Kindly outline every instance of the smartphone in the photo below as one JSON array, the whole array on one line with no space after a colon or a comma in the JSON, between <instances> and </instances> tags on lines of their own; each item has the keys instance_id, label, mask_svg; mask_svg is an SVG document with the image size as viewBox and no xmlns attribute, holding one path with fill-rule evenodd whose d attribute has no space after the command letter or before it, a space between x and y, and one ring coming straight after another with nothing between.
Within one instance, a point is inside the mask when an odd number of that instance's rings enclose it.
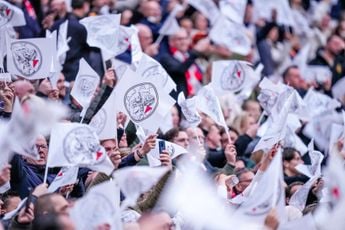
<instances>
[{"instance_id":1,"label":"smartphone","mask_svg":"<svg viewBox=\"0 0 345 230\"><path fill-rule=\"evenodd\" d=\"M233 175L231 177L226 180L226 184L230 187L231 187L231 188L236 186L239 182L239 180L237 176Z\"/></svg>"},{"instance_id":2,"label":"smartphone","mask_svg":"<svg viewBox=\"0 0 345 230\"><path fill-rule=\"evenodd\" d=\"M32 203L32 195L33 189L31 188L29 188L29 194L26 201L25 210L27 212L29 208L31 203Z\"/></svg>"},{"instance_id":3,"label":"smartphone","mask_svg":"<svg viewBox=\"0 0 345 230\"><path fill-rule=\"evenodd\" d=\"M110 68L112 68L112 60L110 59L106 61L105 60L105 65L107 70Z\"/></svg>"},{"instance_id":4,"label":"smartphone","mask_svg":"<svg viewBox=\"0 0 345 230\"><path fill-rule=\"evenodd\" d=\"M159 153L163 153L161 152L166 149L165 142L166 141L161 141L163 140L159 141L158 145L159 143Z\"/></svg>"}]
</instances>

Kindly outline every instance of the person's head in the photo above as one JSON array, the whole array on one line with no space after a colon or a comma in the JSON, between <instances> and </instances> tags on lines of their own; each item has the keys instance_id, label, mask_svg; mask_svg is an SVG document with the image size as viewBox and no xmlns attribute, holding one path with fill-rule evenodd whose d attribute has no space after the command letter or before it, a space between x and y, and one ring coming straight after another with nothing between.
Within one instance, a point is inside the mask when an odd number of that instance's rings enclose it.
<instances>
[{"instance_id":1,"label":"person's head","mask_svg":"<svg viewBox=\"0 0 345 230\"><path fill-rule=\"evenodd\" d=\"M296 66L290 66L284 71L283 75L283 79L284 83L296 89L306 89L308 88L307 84L303 78L302 77L299 68Z\"/></svg>"},{"instance_id":2,"label":"person's head","mask_svg":"<svg viewBox=\"0 0 345 230\"><path fill-rule=\"evenodd\" d=\"M67 9L66 2L65 0L51 0L50 5L50 10L56 14L60 16L63 16L67 13Z\"/></svg>"},{"instance_id":3,"label":"person's head","mask_svg":"<svg viewBox=\"0 0 345 230\"><path fill-rule=\"evenodd\" d=\"M127 148L128 146L128 144L126 132L124 132L121 137L120 142L119 140L118 147L121 148Z\"/></svg>"},{"instance_id":4,"label":"person's head","mask_svg":"<svg viewBox=\"0 0 345 230\"><path fill-rule=\"evenodd\" d=\"M286 203L288 204L291 197L298 189L302 187L304 183L300 181L296 181L287 186L286 190L285 191Z\"/></svg>"},{"instance_id":5,"label":"person's head","mask_svg":"<svg viewBox=\"0 0 345 230\"><path fill-rule=\"evenodd\" d=\"M163 211L158 211L160 212L146 212L142 214L138 221L141 230L167 230L174 229L174 223L168 213Z\"/></svg>"},{"instance_id":6,"label":"person's head","mask_svg":"<svg viewBox=\"0 0 345 230\"><path fill-rule=\"evenodd\" d=\"M201 13L197 11L192 15L192 19L194 24L194 28L198 30L205 31L209 30L208 29L208 21L206 17Z\"/></svg>"},{"instance_id":7,"label":"person's head","mask_svg":"<svg viewBox=\"0 0 345 230\"><path fill-rule=\"evenodd\" d=\"M217 148L221 147L221 139L220 130L217 125L211 125L206 136L206 144L208 148L216 149Z\"/></svg>"},{"instance_id":8,"label":"person's head","mask_svg":"<svg viewBox=\"0 0 345 230\"><path fill-rule=\"evenodd\" d=\"M193 29L193 23L191 19L187 17L183 17L185 18L182 18L179 20L180 24L180 26L186 30L189 35L190 35Z\"/></svg>"},{"instance_id":9,"label":"person's head","mask_svg":"<svg viewBox=\"0 0 345 230\"><path fill-rule=\"evenodd\" d=\"M68 214L69 204L67 200L61 195L56 193L49 193L43 195L39 197L38 198L36 202L34 212L34 216L37 216L49 214Z\"/></svg>"},{"instance_id":10,"label":"person's head","mask_svg":"<svg viewBox=\"0 0 345 230\"><path fill-rule=\"evenodd\" d=\"M64 98L66 95L65 77L63 73L61 72L59 75L59 77L57 83L57 88L59 91L59 96L60 98Z\"/></svg>"},{"instance_id":11,"label":"person's head","mask_svg":"<svg viewBox=\"0 0 345 230\"><path fill-rule=\"evenodd\" d=\"M189 139L187 133L183 130L179 128L174 128L165 133L164 138L166 140L172 142L185 148L186 149L188 149L189 143Z\"/></svg>"},{"instance_id":12,"label":"person's head","mask_svg":"<svg viewBox=\"0 0 345 230\"><path fill-rule=\"evenodd\" d=\"M128 9L124 10L121 14L121 25L125 25L126 26L131 24L131 20L133 16L133 12L131 10Z\"/></svg>"},{"instance_id":13,"label":"person's head","mask_svg":"<svg viewBox=\"0 0 345 230\"><path fill-rule=\"evenodd\" d=\"M72 8L74 13L75 14L79 17L84 17L90 10L90 3L86 0L72 0L71 5Z\"/></svg>"},{"instance_id":14,"label":"person's head","mask_svg":"<svg viewBox=\"0 0 345 230\"><path fill-rule=\"evenodd\" d=\"M226 129L222 128L220 133L221 135L221 144L223 149L225 149L226 145L229 144L229 140L228 135L225 130ZM235 143L238 138L239 135L237 131L231 127L230 126L228 131L230 138L233 144L234 143Z\"/></svg>"},{"instance_id":15,"label":"person's head","mask_svg":"<svg viewBox=\"0 0 345 230\"><path fill-rule=\"evenodd\" d=\"M161 21L162 11L161 13L161 8L158 2L156 1L146 1L148 2L144 2L142 6L142 13L147 19L149 21L153 23L158 23Z\"/></svg>"},{"instance_id":16,"label":"person's head","mask_svg":"<svg viewBox=\"0 0 345 230\"><path fill-rule=\"evenodd\" d=\"M182 28L179 30L174 34L169 37L169 46L172 47L176 48L179 51L183 52L187 52L189 48L191 42L187 32L184 28Z\"/></svg>"},{"instance_id":17,"label":"person's head","mask_svg":"<svg viewBox=\"0 0 345 230\"><path fill-rule=\"evenodd\" d=\"M245 163L243 159L237 159L235 163L235 170L239 170L245 168L246 168L246 167Z\"/></svg>"},{"instance_id":18,"label":"person's head","mask_svg":"<svg viewBox=\"0 0 345 230\"><path fill-rule=\"evenodd\" d=\"M233 126L237 131L240 134L238 135L242 135L245 134L248 129L251 125L255 124L255 119L246 112L244 112L242 113L236 117L234 121Z\"/></svg>"},{"instance_id":19,"label":"person's head","mask_svg":"<svg viewBox=\"0 0 345 230\"><path fill-rule=\"evenodd\" d=\"M179 127L180 122L180 118L178 110L176 106L173 106L171 109L171 114L173 127Z\"/></svg>"},{"instance_id":20,"label":"person's head","mask_svg":"<svg viewBox=\"0 0 345 230\"><path fill-rule=\"evenodd\" d=\"M279 28L277 24L273 22L269 22L271 23L267 23L261 30L259 35L258 40L265 39L266 39L274 43L274 42L278 41L279 37Z\"/></svg>"},{"instance_id":21,"label":"person's head","mask_svg":"<svg viewBox=\"0 0 345 230\"><path fill-rule=\"evenodd\" d=\"M345 43L343 39L339 36L334 34L328 38L325 49L330 53L328 54L330 54L335 57L337 55L341 52L343 52L345 47Z\"/></svg>"},{"instance_id":22,"label":"person's head","mask_svg":"<svg viewBox=\"0 0 345 230\"><path fill-rule=\"evenodd\" d=\"M74 230L75 226L73 222L70 217L66 214L60 214L58 215L50 213L50 214L35 216L35 218L32 224L32 229L39 230Z\"/></svg>"},{"instance_id":23,"label":"person's head","mask_svg":"<svg viewBox=\"0 0 345 230\"><path fill-rule=\"evenodd\" d=\"M102 139L101 144L104 148L115 167L117 167L121 162L121 154L118 147L117 143L117 139L106 139L108 140L103 140Z\"/></svg>"},{"instance_id":24,"label":"person's head","mask_svg":"<svg viewBox=\"0 0 345 230\"><path fill-rule=\"evenodd\" d=\"M249 115L253 117L255 122L257 122L258 121L261 114L261 107L258 101L249 99L244 102L242 107L244 111L246 111Z\"/></svg>"},{"instance_id":25,"label":"person's head","mask_svg":"<svg viewBox=\"0 0 345 230\"><path fill-rule=\"evenodd\" d=\"M35 94L35 89L33 85L29 81L25 80L19 80L15 82L14 83L15 95L20 99L29 94Z\"/></svg>"},{"instance_id":26,"label":"person's head","mask_svg":"<svg viewBox=\"0 0 345 230\"><path fill-rule=\"evenodd\" d=\"M142 24L136 24L136 28L138 29L138 35L141 46L143 50L147 50L145 49L150 46L153 42L153 37L151 29L146 25Z\"/></svg>"},{"instance_id":27,"label":"person's head","mask_svg":"<svg viewBox=\"0 0 345 230\"><path fill-rule=\"evenodd\" d=\"M203 132L202 131L199 127L193 128L194 127L190 127L186 129L187 134L189 138L189 143L198 143L198 139L199 140L201 145L204 145L205 141L205 137Z\"/></svg>"},{"instance_id":28,"label":"person's head","mask_svg":"<svg viewBox=\"0 0 345 230\"><path fill-rule=\"evenodd\" d=\"M283 161L284 173L288 176L295 176L299 174L295 167L299 164L303 164L303 161L301 157L299 152L296 149L292 148L284 148L283 153Z\"/></svg>"},{"instance_id":29,"label":"person's head","mask_svg":"<svg viewBox=\"0 0 345 230\"><path fill-rule=\"evenodd\" d=\"M236 175L239 181L239 182L234 188L234 190L237 195L241 193L249 186L252 181L254 177L254 173L251 171L245 168L243 168L235 171L235 175Z\"/></svg>"},{"instance_id":30,"label":"person's head","mask_svg":"<svg viewBox=\"0 0 345 230\"><path fill-rule=\"evenodd\" d=\"M3 202L4 203L3 208L4 208L4 212L7 213L12 211L15 210L21 201L21 200L18 194L10 194L6 196Z\"/></svg>"},{"instance_id":31,"label":"person's head","mask_svg":"<svg viewBox=\"0 0 345 230\"><path fill-rule=\"evenodd\" d=\"M338 25L335 30L335 34L342 38L345 42L345 19L341 19L343 20L339 21Z\"/></svg>"},{"instance_id":32,"label":"person's head","mask_svg":"<svg viewBox=\"0 0 345 230\"><path fill-rule=\"evenodd\" d=\"M26 160L29 164L36 165L45 165L46 163L48 151L48 146L47 141L44 136L40 135L36 138L35 145L40 158L37 160L27 157Z\"/></svg>"}]
</instances>

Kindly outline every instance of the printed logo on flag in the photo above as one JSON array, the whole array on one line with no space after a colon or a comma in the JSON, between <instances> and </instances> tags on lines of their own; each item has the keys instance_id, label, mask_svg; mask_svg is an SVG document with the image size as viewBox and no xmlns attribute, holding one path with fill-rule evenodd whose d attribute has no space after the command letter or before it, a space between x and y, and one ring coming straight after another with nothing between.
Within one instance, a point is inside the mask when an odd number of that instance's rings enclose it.
<instances>
[{"instance_id":1,"label":"printed logo on flag","mask_svg":"<svg viewBox=\"0 0 345 230\"><path fill-rule=\"evenodd\" d=\"M221 77L221 85L223 89L224 90L228 90L236 92L241 90L243 88L245 80L245 73L243 67L238 63L237 63L233 66L235 67L230 66L224 69L223 73Z\"/></svg>"},{"instance_id":2,"label":"printed logo on flag","mask_svg":"<svg viewBox=\"0 0 345 230\"><path fill-rule=\"evenodd\" d=\"M182 113L184 114L186 120L190 123L192 123L200 121L201 118L190 109L188 107L185 103L183 103L179 106L181 106Z\"/></svg>"},{"instance_id":3,"label":"printed logo on flag","mask_svg":"<svg viewBox=\"0 0 345 230\"><path fill-rule=\"evenodd\" d=\"M154 85L148 82L144 82L146 83L141 83L133 86L127 90L124 97L124 101L125 107L131 119L135 122L140 122L146 119L152 115L156 109L159 103L159 98L157 90Z\"/></svg>"},{"instance_id":4,"label":"printed logo on flag","mask_svg":"<svg viewBox=\"0 0 345 230\"><path fill-rule=\"evenodd\" d=\"M63 144L64 154L68 162L74 164L79 164L92 165L100 162L104 160L107 154L101 148L97 139L89 127L78 127L73 129L68 133L64 139Z\"/></svg>"},{"instance_id":5,"label":"printed logo on flag","mask_svg":"<svg viewBox=\"0 0 345 230\"><path fill-rule=\"evenodd\" d=\"M6 4L2 3L0 3L0 27L4 25L10 21L12 19L13 15L13 10L10 9Z\"/></svg>"},{"instance_id":6,"label":"printed logo on flag","mask_svg":"<svg viewBox=\"0 0 345 230\"><path fill-rule=\"evenodd\" d=\"M95 76L87 75L82 75L77 78L81 79L77 82L76 88L77 87L81 93L83 97L88 97L86 98L92 97L93 91L94 93Z\"/></svg>"},{"instance_id":7,"label":"printed logo on flag","mask_svg":"<svg viewBox=\"0 0 345 230\"><path fill-rule=\"evenodd\" d=\"M169 78L168 77L168 76L159 65L155 65L148 68L144 71L143 70L142 77L145 79L150 79L155 78L160 79L164 78L163 83L163 85L167 85L166 84Z\"/></svg>"},{"instance_id":8,"label":"printed logo on flag","mask_svg":"<svg viewBox=\"0 0 345 230\"><path fill-rule=\"evenodd\" d=\"M278 98L276 93L268 89L262 89L258 97L258 99L260 103L263 108L272 108L276 103Z\"/></svg>"},{"instance_id":9,"label":"printed logo on flag","mask_svg":"<svg viewBox=\"0 0 345 230\"><path fill-rule=\"evenodd\" d=\"M11 44L11 48L14 64L16 69L22 74L26 76L31 76L38 72L42 64L42 56L41 52L37 46L30 42L22 41L17 41L19 42L14 42Z\"/></svg>"},{"instance_id":10,"label":"printed logo on flag","mask_svg":"<svg viewBox=\"0 0 345 230\"><path fill-rule=\"evenodd\" d=\"M99 134L104 129L107 119L107 114L104 108L102 108L97 114L97 115L93 117L89 125L94 128L96 133Z\"/></svg>"},{"instance_id":11,"label":"printed logo on flag","mask_svg":"<svg viewBox=\"0 0 345 230\"><path fill-rule=\"evenodd\" d=\"M168 145L167 144L166 149L170 155L174 155L175 151L175 149L173 145Z\"/></svg>"}]
</instances>

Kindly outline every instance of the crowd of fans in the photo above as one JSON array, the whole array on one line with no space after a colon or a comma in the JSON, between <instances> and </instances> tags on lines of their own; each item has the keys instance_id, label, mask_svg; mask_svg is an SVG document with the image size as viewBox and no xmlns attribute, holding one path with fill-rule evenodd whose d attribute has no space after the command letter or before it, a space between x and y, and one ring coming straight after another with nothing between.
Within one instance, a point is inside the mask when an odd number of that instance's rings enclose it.
<instances>
[{"instance_id":1,"label":"crowd of fans","mask_svg":"<svg viewBox=\"0 0 345 230\"><path fill-rule=\"evenodd\" d=\"M212 63L217 60L244 60L255 66L262 62L263 68L262 75L276 82L282 82L297 90L298 94L303 98L311 87L325 95L333 97L332 87L342 80L345 72L345 5L343 1L322 0L312 1L289 0L290 8L298 12L308 22L307 31L300 26L289 26L277 23L277 11L273 9L270 19L256 18L253 1L247 0L243 22L252 45L249 54L245 56L237 54L225 47L214 43L208 37L211 25L207 17L183 0L73 0L69 1L61 0L8 0L23 10L27 25L14 28L18 39L44 37L47 30L58 30L63 21L68 20L67 36L71 38L65 62L57 83L57 89L53 89L48 79L30 81L14 75L10 83L1 82L0 95L1 103L0 120L7 121L11 119L16 97L22 105L31 100L51 100L61 102L70 108L68 121L88 124L103 104L118 82L116 70L110 68L105 70L100 49L88 46L86 29L78 20L90 16L121 13L121 25L126 26L135 25L142 50L146 54L157 60L164 68L177 85L177 89L170 94L176 99L179 92L183 92L187 98L196 95L199 89L211 81ZM114 120L117 124L116 139L100 140L116 169L138 165L148 165L146 156L156 145L156 139L160 138L188 149L199 143L198 153L201 167L214 182L214 187L218 189L220 195L229 200L241 195L250 184L258 171L265 171L278 147L274 146L268 153L254 152L254 148L260 137L258 131L262 122L261 118L263 110L257 99L260 90L256 87L249 98L240 102L236 99L236 95L230 94L220 97L223 114L229 129L229 134L206 115L201 113L202 121L197 128L189 127L177 104L171 110L173 128L165 133L161 132L148 136L144 142L140 144L136 133L135 126L124 113L119 113ZM0 194L0 213L2 218L20 205L21 201L32 193L32 202L23 207L10 219L2 219L0 229L76 229L69 216L69 211L75 201L84 196L90 188L110 179L109 175L95 172L87 168L79 168L77 183L59 188L55 193L47 193L47 187L59 172L59 168L50 168L47 177L47 184L43 184L45 168L49 146L49 136L38 136L35 144L41 159L35 160L15 154L8 164L1 166L0 179L0 186L10 182L10 189ZM158 211L154 209L160 194L167 182L177 171L176 163L166 150L159 155L162 166L167 166L169 170L152 189L141 197L135 207L131 207L139 216L130 222L123 222L124 229L195 229L190 226L183 228L173 219L173 214L165 211L164 207ZM302 212L289 205L289 198L309 179L295 168L300 164L311 164L308 154L303 155L295 146L282 146L284 178L286 191L286 206L292 207L287 213L291 221L316 210L319 204L324 183L320 176L309 191L305 207ZM81 58L85 59L89 64L102 78L96 94L85 116L81 118L82 107L69 95L79 68L79 62ZM304 72L298 66L286 62L293 59L307 44L310 48L308 54L308 65L328 66L331 76L324 81L308 80L303 77ZM183 4L185 9L177 14L180 29L172 35L164 37L159 44L155 42L159 36L159 30L176 4ZM277 216L273 212L266 215L265 226L270 229L277 229L279 224ZM312 139L303 134L304 125L296 132L306 146ZM343 139L338 139L337 144L337 151L344 157ZM97 225L97 229L110 229L108 224ZM338 99L344 108L345 94ZM233 183L234 177L238 179L237 183ZM327 162L326 153L323 165ZM213 0L216 5L221 1Z\"/></svg>"}]
</instances>

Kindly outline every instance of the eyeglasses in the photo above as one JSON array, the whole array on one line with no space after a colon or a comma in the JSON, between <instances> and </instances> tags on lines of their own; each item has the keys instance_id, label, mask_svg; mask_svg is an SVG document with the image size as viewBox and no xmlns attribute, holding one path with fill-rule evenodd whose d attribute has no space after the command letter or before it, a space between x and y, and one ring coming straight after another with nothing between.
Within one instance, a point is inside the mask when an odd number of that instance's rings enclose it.
<instances>
[{"instance_id":1,"label":"eyeglasses","mask_svg":"<svg viewBox=\"0 0 345 230\"><path fill-rule=\"evenodd\" d=\"M46 145L36 145L37 150L42 149L46 149L49 147Z\"/></svg>"}]
</instances>

